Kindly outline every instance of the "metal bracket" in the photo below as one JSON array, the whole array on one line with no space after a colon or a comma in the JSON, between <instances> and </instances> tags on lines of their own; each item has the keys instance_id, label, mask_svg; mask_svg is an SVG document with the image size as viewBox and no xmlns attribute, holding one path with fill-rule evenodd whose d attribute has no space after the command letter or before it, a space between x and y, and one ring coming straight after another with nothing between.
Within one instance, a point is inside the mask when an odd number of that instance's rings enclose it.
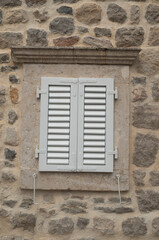
<instances>
[{"instance_id":1,"label":"metal bracket","mask_svg":"<svg viewBox=\"0 0 159 240\"><path fill-rule=\"evenodd\" d=\"M117 86L114 91L109 91L108 94L113 95L114 95L114 98L117 99L118 99L118 93Z\"/></svg>"},{"instance_id":2,"label":"metal bracket","mask_svg":"<svg viewBox=\"0 0 159 240\"><path fill-rule=\"evenodd\" d=\"M111 152L108 152L109 155L114 155L114 158L117 159L118 159L118 149L119 148L115 147L115 150Z\"/></svg>"},{"instance_id":3,"label":"metal bracket","mask_svg":"<svg viewBox=\"0 0 159 240\"><path fill-rule=\"evenodd\" d=\"M36 146L35 153L35 158L38 159L39 158L39 154L45 154L45 151L43 150L39 150L38 146Z\"/></svg>"},{"instance_id":4,"label":"metal bracket","mask_svg":"<svg viewBox=\"0 0 159 240\"><path fill-rule=\"evenodd\" d=\"M45 94L48 93L44 90L40 90L38 86L37 88L36 95L37 99L39 99L41 94Z\"/></svg>"}]
</instances>

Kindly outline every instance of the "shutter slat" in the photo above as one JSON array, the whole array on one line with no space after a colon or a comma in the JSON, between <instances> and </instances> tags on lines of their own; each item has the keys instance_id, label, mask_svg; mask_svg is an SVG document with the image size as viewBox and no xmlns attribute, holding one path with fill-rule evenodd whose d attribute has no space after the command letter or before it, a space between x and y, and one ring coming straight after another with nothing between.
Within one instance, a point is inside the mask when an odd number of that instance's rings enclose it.
<instances>
[{"instance_id":1,"label":"shutter slat","mask_svg":"<svg viewBox=\"0 0 159 240\"><path fill-rule=\"evenodd\" d=\"M48 163L53 164L69 164L70 138L70 110L71 94L71 90L70 86L54 86L50 85L49 88L49 93L48 114L48 147L47 151Z\"/></svg>"},{"instance_id":2,"label":"shutter slat","mask_svg":"<svg viewBox=\"0 0 159 240\"><path fill-rule=\"evenodd\" d=\"M50 86L49 88L49 92L69 92L70 94L70 87L68 86L64 86L60 85L62 86Z\"/></svg>"},{"instance_id":3,"label":"shutter slat","mask_svg":"<svg viewBox=\"0 0 159 240\"><path fill-rule=\"evenodd\" d=\"M87 104L93 105L91 104L95 105L94 104L98 105L102 105L105 104L105 99L93 99L95 98L91 99L86 99L85 97L84 103Z\"/></svg>"},{"instance_id":4,"label":"shutter slat","mask_svg":"<svg viewBox=\"0 0 159 240\"><path fill-rule=\"evenodd\" d=\"M99 160L101 159L95 160L91 160L85 159L84 163L82 164L87 165L105 165L105 160Z\"/></svg>"},{"instance_id":5,"label":"shutter slat","mask_svg":"<svg viewBox=\"0 0 159 240\"><path fill-rule=\"evenodd\" d=\"M105 93L89 93L85 92L85 98L94 98L92 99L96 98L101 99L105 99L106 96Z\"/></svg>"},{"instance_id":6,"label":"shutter slat","mask_svg":"<svg viewBox=\"0 0 159 240\"><path fill-rule=\"evenodd\" d=\"M53 116L49 116L48 120L50 121L48 122L69 122L70 120L70 118L68 117L64 117L66 116L62 117L59 117L55 116L57 117Z\"/></svg>"},{"instance_id":7,"label":"shutter slat","mask_svg":"<svg viewBox=\"0 0 159 240\"><path fill-rule=\"evenodd\" d=\"M66 93L68 92L51 92L50 94L49 92L49 97L56 98L66 98L64 97L69 98L70 98L70 92Z\"/></svg>"},{"instance_id":8,"label":"shutter slat","mask_svg":"<svg viewBox=\"0 0 159 240\"><path fill-rule=\"evenodd\" d=\"M48 131L48 133L56 133L54 134L59 133L67 133L67 135L70 131L69 128L61 128L63 129L59 128L49 128Z\"/></svg>"},{"instance_id":9,"label":"shutter slat","mask_svg":"<svg viewBox=\"0 0 159 240\"><path fill-rule=\"evenodd\" d=\"M58 159L58 164L65 165L65 164L69 164L69 159ZM50 160L48 157L48 163L51 164L57 164L57 160L52 158Z\"/></svg>"},{"instance_id":10,"label":"shutter slat","mask_svg":"<svg viewBox=\"0 0 159 240\"><path fill-rule=\"evenodd\" d=\"M69 128L69 123L67 122L49 122L48 125L48 127L52 127L56 128L60 127L61 128Z\"/></svg>"},{"instance_id":11,"label":"shutter slat","mask_svg":"<svg viewBox=\"0 0 159 240\"><path fill-rule=\"evenodd\" d=\"M70 109L70 104L49 104L49 110L57 110L55 109L60 110L65 110L68 109L66 110Z\"/></svg>"},{"instance_id":12,"label":"shutter slat","mask_svg":"<svg viewBox=\"0 0 159 240\"><path fill-rule=\"evenodd\" d=\"M84 127L83 140L83 164L86 165L101 165L105 164L106 150L106 135L105 137L106 131L106 87L104 86L84 86L84 118L83 129Z\"/></svg>"},{"instance_id":13,"label":"shutter slat","mask_svg":"<svg viewBox=\"0 0 159 240\"><path fill-rule=\"evenodd\" d=\"M49 101L50 104L53 104L51 103L56 104L69 104L70 102L70 98L50 98Z\"/></svg>"}]
</instances>

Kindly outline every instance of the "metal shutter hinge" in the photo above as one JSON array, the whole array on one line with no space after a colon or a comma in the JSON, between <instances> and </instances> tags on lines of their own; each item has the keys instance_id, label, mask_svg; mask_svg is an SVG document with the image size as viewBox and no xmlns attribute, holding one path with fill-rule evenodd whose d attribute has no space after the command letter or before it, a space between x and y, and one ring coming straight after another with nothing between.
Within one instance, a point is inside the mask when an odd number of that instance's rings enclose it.
<instances>
[{"instance_id":1,"label":"metal shutter hinge","mask_svg":"<svg viewBox=\"0 0 159 240\"><path fill-rule=\"evenodd\" d=\"M46 94L47 92L48 91L40 90L39 87L37 87L36 95L37 99L39 99L41 94Z\"/></svg>"},{"instance_id":2,"label":"metal shutter hinge","mask_svg":"<svg viewBox=\"0 0 159 240\"><path fill-rule=\"evenodd\" d=\"M119 148L115 147L115 150L111 152L108 152L109 155L114 155L114 158L117 159L118 159L118 149Z\"/></svg>"},{"instance_id":3,"label":"metal shutter hinge","mask_svg":"<svg viewBox=\"0 0 159 240\"><path fill-rule=\"evenodd\" d=\"M117 99L118 99L118 91L116 87L114 91L109 91L108 94L113 95L114 95L114 98Z\"/></svg>"},{"instance_id":4,"label":"metal shutter hinge","mask_svg":"<svg viewBox=\"0 0 159 240\"><path fill-rule=\"evenodd\" d=\"M37 147L39 146L36 146L35 153L35 158L38 159L39 158L39 154L45 154L45 151L43 150L41 150Z\"/></svg>"}]
</instances>

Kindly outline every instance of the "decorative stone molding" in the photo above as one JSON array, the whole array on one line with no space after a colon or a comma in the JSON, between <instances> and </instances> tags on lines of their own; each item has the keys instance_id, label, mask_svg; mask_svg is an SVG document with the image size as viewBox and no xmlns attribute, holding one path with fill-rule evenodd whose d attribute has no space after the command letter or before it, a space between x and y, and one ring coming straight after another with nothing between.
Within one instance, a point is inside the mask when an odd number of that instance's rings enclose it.
<instances>
[{"instance_id":1,"label":"decorative stone molding","mask_svg":"<svg viewBox=\"0 0 159 240\"><path fill-rule=\"evenodd\" d=\"M92 48L42 48L18 47L15 47L13 48L12 49L12 53L13 61L16 63L32 63L55 64L84 64L89 65L87 64L102 65L132 65L134 60L135 60L138 55L140 51L140 49L136 48L112 48L108 49L102 48L98 49Z\"/></svg>"}]
</instances>

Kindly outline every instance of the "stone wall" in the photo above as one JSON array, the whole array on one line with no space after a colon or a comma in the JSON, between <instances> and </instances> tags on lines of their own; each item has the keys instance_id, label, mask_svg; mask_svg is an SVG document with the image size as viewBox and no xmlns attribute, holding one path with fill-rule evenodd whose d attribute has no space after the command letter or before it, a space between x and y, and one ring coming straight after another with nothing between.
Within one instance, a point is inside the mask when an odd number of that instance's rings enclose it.
<instances>
[{"instance_id":1,"label":"stone wall","mask_svg":"<svg viewBox=\"0 0 159 240\"><path fill-rule=\"evenodd\" d=\"M159 0L121 0L117 1L99 0L0 0L0 119L0 164L1 168L0 175L0 240L7 240L43 240L50 239L77 240L128 239L158 239L159 234L159 118ZM21 133L21 91L23 83L23 65L15 65L12 61L10 53L10 46L44 46L56 46L63 47L68 46L99 47L141 47L142 51L135 63L130 69L131 114L130 141L130 191L122 193L122 204L119 206L118 193L103 192L49 191L38 191L35 205L32 199L32 191L21 190L19 181L20 169L20 149L19 145Z\"/></svg>"}]
</instances>

